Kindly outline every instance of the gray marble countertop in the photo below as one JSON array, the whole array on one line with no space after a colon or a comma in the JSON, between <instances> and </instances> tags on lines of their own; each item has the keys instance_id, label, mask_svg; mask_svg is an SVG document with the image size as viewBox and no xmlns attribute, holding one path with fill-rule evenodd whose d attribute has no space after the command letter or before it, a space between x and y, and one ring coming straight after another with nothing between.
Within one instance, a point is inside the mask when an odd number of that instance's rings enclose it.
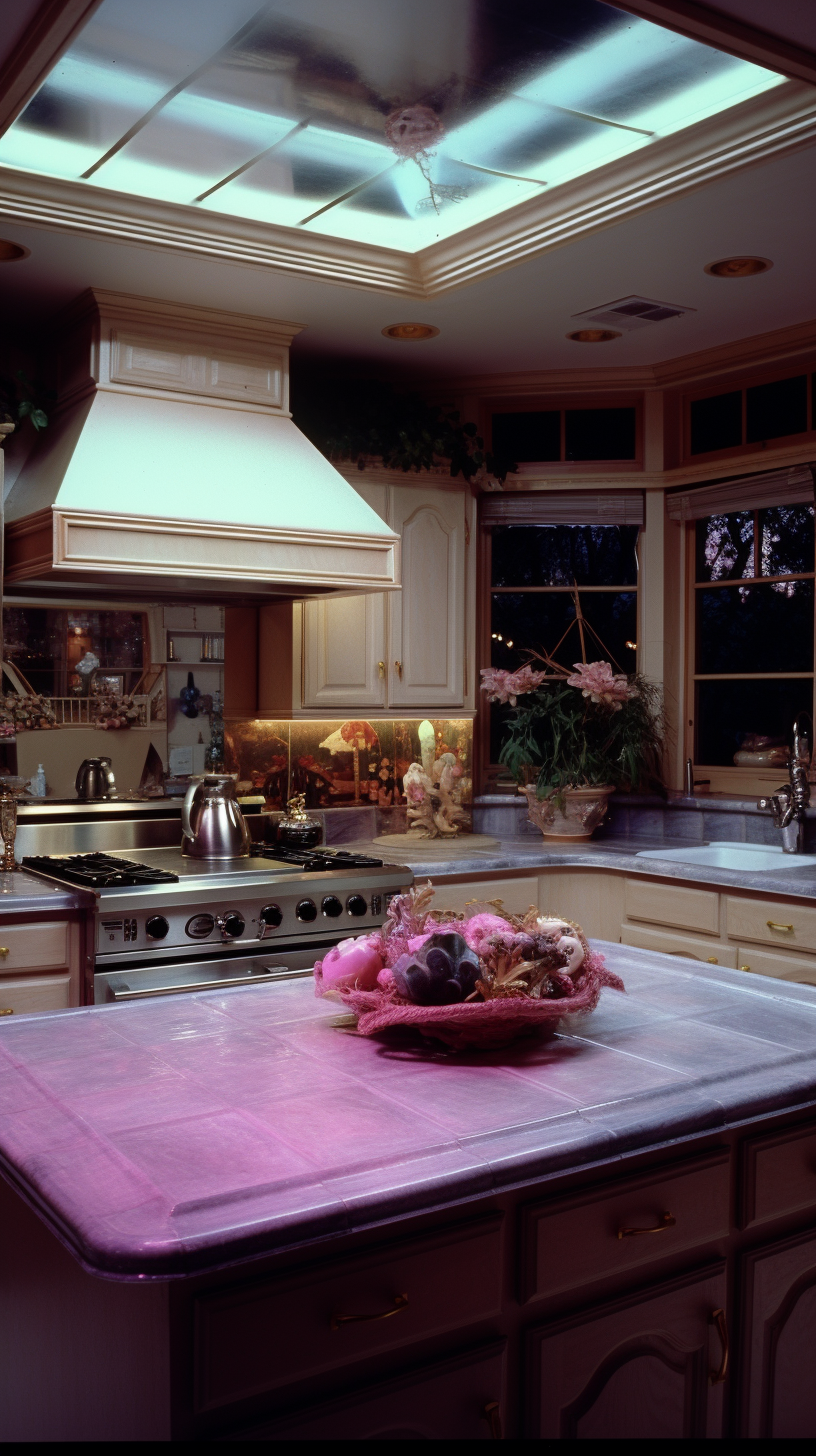
<instances>
[{"instance_id":1,"label":"gray marble countertop","mask_svg":"<svg viewBox=\"0 0 816 1456\"><path fill-rule=\"evenodd\" d=\"M17 915L31 912L38 916L45 915L57 910L85 909L94 905L94 895L79 888L61 887L53 885L23 870L8 873L0 873L0 918L4 915Z\"/></svg>"},{"instance_id":2,"label":"gray marble countertop","mask_svg":"<svg viewBox=\"0 0 816 1456\"><path fill-rule=\"evenodd\" d=\"M729 870L682 861L638 858L637 850L681 849L684 842L653 839L600 840L568 845L549 846L541 839L526 834L520 837L502 840L498 847L479 850L469 849L467 836L444 845L444 853L434 856L433 841L425 841L420 852L406 855L404 860L418 880L429 878L440 882L469 875L527 873L550 868L576 866L620 871L649 878L670 879L709 886L755 890L762 893L816 899L816 866L796 867L797 855L786 856L782 869L769 872ZM386 858L395 856L393 848L375 843L349 843L342 847Z\"/></svg>"},{"instance_id":3,"label":"gray marble countertop","mask_svg":"<svg viewBox=\"0 0 816 1456\"><path fill-rule=\"evenodd\" d=\"M527 1038L500 1052L451 1054L403 1036L364 1038L337 1027L338 1004L316 999L311 982L299 981L18 1018L0 1026L0 1169L87 1267L110 1276L171 1278L501 1191L589 1165L613 1165L623 1156L816 1103L816 989L621 946L597 943L627 991L605 990L594 1013L562 1017L556 1036Z\"/></svg>"}]
</instances>

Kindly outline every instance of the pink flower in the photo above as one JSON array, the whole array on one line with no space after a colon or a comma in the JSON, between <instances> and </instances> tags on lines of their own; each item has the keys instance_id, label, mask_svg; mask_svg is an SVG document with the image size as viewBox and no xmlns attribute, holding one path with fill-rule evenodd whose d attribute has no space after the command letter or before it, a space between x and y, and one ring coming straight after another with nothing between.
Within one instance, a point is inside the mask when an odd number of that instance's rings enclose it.
<instances>
[{"instance_id":1,"label":"pink flower","mask_svg":"<svg viewBox=\"0 0 816 1456\"><path fill-rule=\"evenodd\" d=\"M490 701L509 702L512 706L516 706L517 696L533 691L545 679L546 673L535 671L527 664L514 672L501 669L481 669L482 682L481 687L486 693Z\"/></svg>"},{"instance_id":2,"label":"pink flower","mask_svg":"<svg viewBox=\"0 0 816 1456\"><path fill-rule=\"evenodd\" d=\"M604 660L591 663L573 663L574 673L567 677L567 683L581 690L584 697L589 697L593 703L602 703L613 711L619 711L625 701L637 696L637 688L629 682L624 674L613 674L611 665Z\"/></svg>"}]
</instances>

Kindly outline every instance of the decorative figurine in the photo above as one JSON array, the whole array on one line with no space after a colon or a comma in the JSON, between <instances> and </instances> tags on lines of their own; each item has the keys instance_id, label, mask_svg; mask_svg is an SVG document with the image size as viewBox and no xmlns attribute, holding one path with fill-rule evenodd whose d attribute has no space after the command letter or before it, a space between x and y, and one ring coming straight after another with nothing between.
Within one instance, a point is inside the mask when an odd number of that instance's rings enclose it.
<instances>
[{"instance_id":1,"label":"decorative figurine","mask_svg":"<svg viewBox=\"0 0 816 1456\"><path fill-rule=\"evenodd\" d=\"M180 712L188 718L195 719L198 715L199 708L198 704L201 694L194 682L193 672L189 671L187 677L187 686L181 690L179 697Z\"/></svg>"}]
</instances>

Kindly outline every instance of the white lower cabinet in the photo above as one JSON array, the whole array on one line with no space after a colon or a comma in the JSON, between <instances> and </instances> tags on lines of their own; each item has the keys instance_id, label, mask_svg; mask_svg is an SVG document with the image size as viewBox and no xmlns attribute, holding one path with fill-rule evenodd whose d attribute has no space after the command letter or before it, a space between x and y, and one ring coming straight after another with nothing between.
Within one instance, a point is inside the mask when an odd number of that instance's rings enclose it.
<instances>
[{"instance_id":1,"label":"white lower cabinet","mask_svg":"<svg viewBox=\"0 0 816 1456\"><path fill-rule=\"evenodd\" d=\"M402 537L402 590L363 597L330 598L306 602L303 613L303 709L341 709L460 710L465 706L466 490L355 483L355 487Z\"/></svg>"}]
</instances>

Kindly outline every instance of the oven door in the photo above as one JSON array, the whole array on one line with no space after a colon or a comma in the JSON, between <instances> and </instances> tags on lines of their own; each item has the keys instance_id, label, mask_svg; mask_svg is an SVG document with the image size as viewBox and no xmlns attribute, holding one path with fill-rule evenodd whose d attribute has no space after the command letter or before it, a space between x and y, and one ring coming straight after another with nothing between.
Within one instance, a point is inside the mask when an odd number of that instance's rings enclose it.
<instances>
[{"instance_id":1,"label":"oven door","mask_svg":"<svg viewBox=\"0 0 816 1456\"><path fill-rule=\"evenodd\" d=\"M153 997L262 984L311 975L315 961L325 956L331 947L346 937L337 936L316 944L260 947L250 955L242 957L210 957L139 966L135 965L97 972L94 978L94 1003L136 1001Z\"/></svg>"}]
</instances>

